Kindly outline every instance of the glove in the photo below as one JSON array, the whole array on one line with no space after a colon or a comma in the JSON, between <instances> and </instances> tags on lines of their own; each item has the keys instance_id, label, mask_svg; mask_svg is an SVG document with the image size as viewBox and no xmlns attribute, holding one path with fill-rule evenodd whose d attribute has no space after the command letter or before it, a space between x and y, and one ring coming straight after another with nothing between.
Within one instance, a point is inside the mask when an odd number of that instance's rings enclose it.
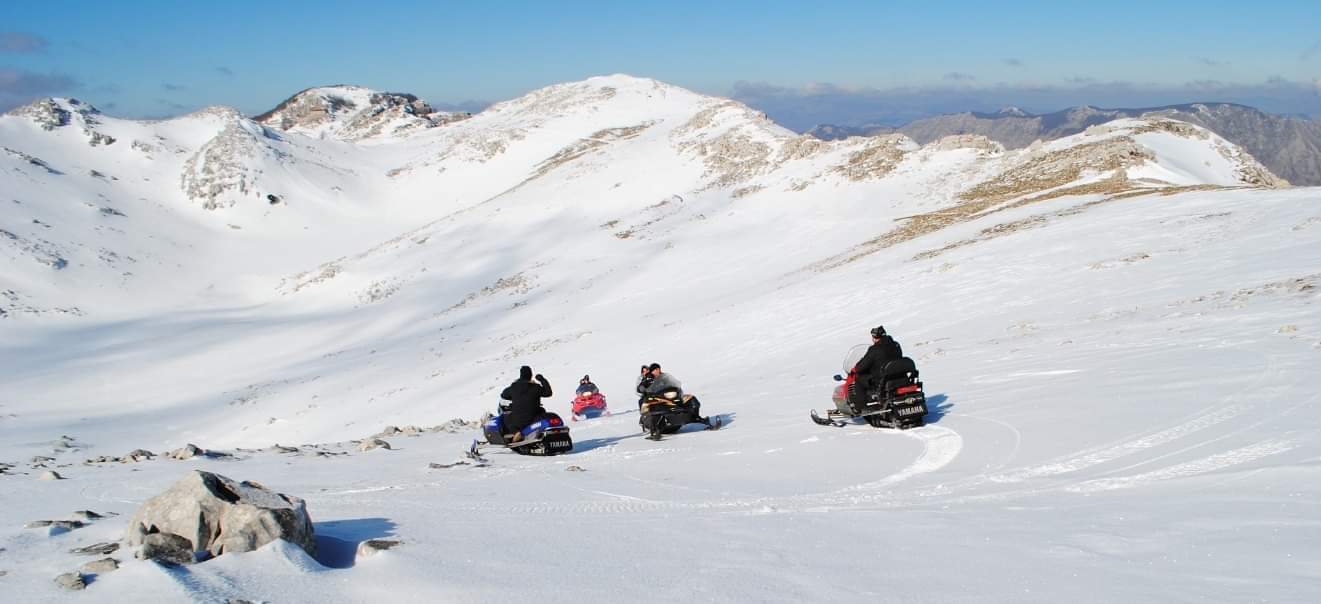
<instances>
[{"instance_id":1,"label":"glove","mask_svg":"<svg viewBox=\"0 0 1321 604\"><path fill-rule=\"evenodd\" d=\"M546 378L542 375L537 373L534 377L535 380L543 384L546 384L547 382Z\"/></svg>"}]
</instances>

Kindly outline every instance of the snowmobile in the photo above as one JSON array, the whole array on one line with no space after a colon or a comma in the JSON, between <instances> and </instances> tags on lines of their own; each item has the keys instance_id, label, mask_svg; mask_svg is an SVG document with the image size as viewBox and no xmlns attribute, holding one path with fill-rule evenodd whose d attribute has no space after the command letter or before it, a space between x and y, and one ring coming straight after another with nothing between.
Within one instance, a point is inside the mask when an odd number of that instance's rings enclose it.
<instances>
[{"instance_id":1,"label":"snowmobile","mask_svg":"<svg viewBox=\"0 0 1321 604\"><path fill-rule=\"evenodd\" d=\"M469 457L480 458L480 446L485 445L500 445L522 455L544 456L555 455L571 451L573 447L568 428L559 415L551 412L546 413L521 430L518 438L503 427L510 411L507 403L502 402L499 406L499 415L487 414L483 417L482 426L485 442L475 440L469 450Z\"/></svg>"},{"instance_id":2,"label":"snowmobile","mask_svg":"<svg viewBox=\"0 0 1321 604\"><path fill-rule=\"evenodd\" d=\"M834 380L844 382L835 388L832 399L836 407L827 411L826 417L821 417L814 408L811 412L811 420L821 425L845 426L848 419L861 418L873 427L887 427L901 430L924 425L927 408L922 383L912 358L904 357L888 362L874 384L859 384L853 369L868 349L866 344L856 346L845 356L844 370L848 376L835 375Z\"/></svg>"},{"instance_id":3,"label":"snowmobile","mask_svg":"<svg viewBox=\"0 0 1321 604\"><path fill-rule=\"evenodd\" d=\"M605 396L601 394L594 384L585 384L580 386L572 403L572 422L581 419L591 419L610 414L606 402Z\"/></svg>"},{"instance_id":4,"label":"snowmobile","mask_svg":"<svg viewBox=\"0 0 1321 604\"><path fill-rule=\"evenodd\" d=\"M696 412L688 402L692 397L682 396L677 388L669 388L657 393L644 394L639 401L639 424L649 440L660 440L664 434L675 434L685 425L693 423L701 423ZM721 421L718 417L706 424L706 430L715 430L721 428Z\"/></svg>"}]
</instances>

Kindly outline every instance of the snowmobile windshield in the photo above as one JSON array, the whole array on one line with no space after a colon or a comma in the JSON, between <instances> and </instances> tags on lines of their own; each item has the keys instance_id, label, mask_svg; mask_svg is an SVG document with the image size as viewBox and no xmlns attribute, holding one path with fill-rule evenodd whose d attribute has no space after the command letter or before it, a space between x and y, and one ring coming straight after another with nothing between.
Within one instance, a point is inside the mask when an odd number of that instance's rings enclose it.
<instances>
[{"instance_id":1,"label":"snowmobile windshield","mask_svg":"<svg viewBox=\"0 0 1321 604\"><path fill-rule=\"evenodd\" d=\"M599 392L598 388L593 384L583 384L578 387L576 392L580 395L590 395Z\"/></svg>"},{"instance_id":2,"label":"snowmobile windshield","mask_svg":"<svg viewBox=\"0 0 1321 604\"><path fill-rule=\"evenodd\" d=\"M867 344L859 344L849 350L844 359L843 370L845 374L852 370L856 365L865 355L869 347Z\"/></svg>"}]
</instances>

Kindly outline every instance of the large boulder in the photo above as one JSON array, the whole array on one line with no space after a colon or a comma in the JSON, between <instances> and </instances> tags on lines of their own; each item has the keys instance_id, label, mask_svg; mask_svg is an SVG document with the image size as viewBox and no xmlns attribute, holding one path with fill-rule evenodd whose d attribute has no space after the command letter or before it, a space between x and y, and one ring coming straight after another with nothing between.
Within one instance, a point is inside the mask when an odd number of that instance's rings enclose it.
<instances>
[{"instance_id":1,"label":"large boulder","mask_svg":"<svg viewBox=\"0 0 1321 604\"><path fill-rule=\"evenodd\" d=\"M126 539L131 546L143 545L148 534L169 533L181 536L190 542L194 551L207 550L211 556L255 550L276 539L284 539L301 547L310 555L315 555L315 542L313 525L302 499L274 492L259 484L247 481L239 482L217 474L194 470L163 493L148 500L135 514L130 523Z\"/></svg>"}]
</instances>

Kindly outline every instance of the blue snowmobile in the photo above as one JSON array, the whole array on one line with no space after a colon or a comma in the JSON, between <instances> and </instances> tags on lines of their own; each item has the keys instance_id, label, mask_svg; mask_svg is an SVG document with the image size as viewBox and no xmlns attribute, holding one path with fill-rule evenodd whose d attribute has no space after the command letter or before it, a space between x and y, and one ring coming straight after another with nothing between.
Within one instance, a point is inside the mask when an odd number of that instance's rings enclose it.
<instances>
[{"instance_id":1,"label":"blue snowmobile","mask_svg":"<svg viewBox=\"0 0 1321 604\"><path fill-rule=\"evenodd\" d=\"M504 428L509 411L508 403L501 402L498 415L486 414L482 421L482 430L485 441L474 440L468 455L475 458L480 458L480 447L484 445L499 445L523 455L542 456L555 455L571 451L573 446L568 427L559 415L552 412L547 412L519 431L517 436Z\"/></svg>"}]
</instances>

